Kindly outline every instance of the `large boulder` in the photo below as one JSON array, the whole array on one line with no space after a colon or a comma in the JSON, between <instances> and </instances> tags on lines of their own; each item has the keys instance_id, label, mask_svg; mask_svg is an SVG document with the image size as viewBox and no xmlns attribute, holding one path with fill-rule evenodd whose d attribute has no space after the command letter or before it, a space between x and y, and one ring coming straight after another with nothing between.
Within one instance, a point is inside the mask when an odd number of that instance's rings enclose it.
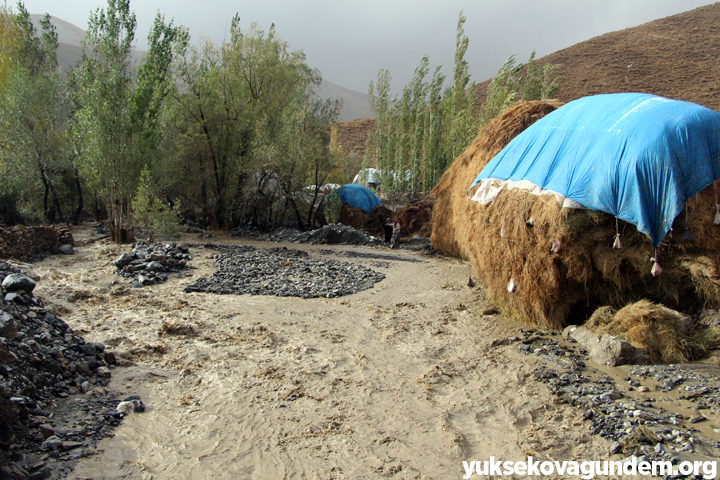
<instances>
[{"instance_id":1,"label":"large boulder","mask_svg":"<svg viewBox=\"0 0 720 480\"><path fill-rule=\"evenodd\" d=\"M584 327L568 326L562 334L567 338L572 338L586 348L592 360L599 364L604 365L615 366L629 364L641 364L643 365L651 363L650 359L643 351L636 348L629 343L619 338L609 334L605 334L600 336Z\"/></svg>"},{"instance_id":2,"label":"large boulder","mask_svg":"<svg viewBox=\"0 0 720 480\"><path fill-rule=\"evenodd\" d=\"M14 273L7 276L3 281L2 286L9 292L14 292L19 290L23 290L29 293L33 291L36 285L35 281L26 275L18 273Z\"/></svg>"},{"instance_id":3,"label":"large boulder","mask_svg":"<svg viewBox=\"0 0 720 480\"><path fill-rule=\"evenodd\" d=\"M128 265L132 262L133 258L130 254L126 253L122 253L114 262L115 266L119 269L121 269L126 266Z\"/></svg>"}]
</instances>

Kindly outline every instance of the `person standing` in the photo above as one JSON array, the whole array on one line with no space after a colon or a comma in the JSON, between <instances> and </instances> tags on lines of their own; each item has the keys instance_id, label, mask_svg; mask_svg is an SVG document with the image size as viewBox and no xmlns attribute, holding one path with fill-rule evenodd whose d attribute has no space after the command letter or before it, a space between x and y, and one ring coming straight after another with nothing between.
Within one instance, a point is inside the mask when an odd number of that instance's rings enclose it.
<instances>
[{"instance_id":1,"label":"person standing","mask_svg":"<svg viewBox=\"0 0 720 480\"><path fill-rule=\"evenodd\" d=\"M396 219L394 219L393 229L392 230L393 234L393 238L392 243L390 248L398 248L399 246L399 242L401 226L400 222Z\"/></svg>"},{"instance_id":2,"label":"person standing","mask_svg":"<svg viewBox=\"0 0 720 480\"><path fill-rule=\"evenodd\" d=\"M393 232L393 224L391 218L388 217L384 225L384 232L385 236L384 243L390 243L392 234Z\"/></svg>"}]
</instances>

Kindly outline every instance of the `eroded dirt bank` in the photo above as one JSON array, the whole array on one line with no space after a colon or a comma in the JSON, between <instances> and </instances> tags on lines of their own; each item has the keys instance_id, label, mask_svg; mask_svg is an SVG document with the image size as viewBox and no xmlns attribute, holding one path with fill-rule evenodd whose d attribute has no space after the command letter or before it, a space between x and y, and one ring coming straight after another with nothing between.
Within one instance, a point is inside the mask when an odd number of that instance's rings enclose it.
<instances>
[{"instance_id":1,"label":"eroded dirt bank","mask_svg":"<svg viewBox=\"0 0 720 480\"><path fill-rule=\"evenodd\" d=\"M121 395L140 394L148 411L127 416L112 438L101 441L95 456L82 459L71 478L115 479L120 478L186 479L211 478L462 478L462 460L483 460L491 456L514 461L524 460L529 453L540 459L574 460L606 460L611 442L591 434L580 410L557 401L532 374L542 361L519 352L516 344L491 348L493 340L515 336L522 325L488 312L482 289L465 286L471 268L458 260L371 248L286 245L320 257L320 249L333 248L344 261L346 251L388 254L388 259L352 258L387 275L371 289L345 297L313 299L183 293L185 286L213 272L214 251L193 247L192 276L174 275L164 284L132 289L123 283L114 286L113 261L124 249L100 241L83 246L79 241L73 257L52 256L31 268L42 277L35 291L88 341L102 341L130 366L114 368L111 386ZM214 237L213 243L248 243L226 237ZM284 245L253 243L258 248Z\"/></svg>"}]
</instances>

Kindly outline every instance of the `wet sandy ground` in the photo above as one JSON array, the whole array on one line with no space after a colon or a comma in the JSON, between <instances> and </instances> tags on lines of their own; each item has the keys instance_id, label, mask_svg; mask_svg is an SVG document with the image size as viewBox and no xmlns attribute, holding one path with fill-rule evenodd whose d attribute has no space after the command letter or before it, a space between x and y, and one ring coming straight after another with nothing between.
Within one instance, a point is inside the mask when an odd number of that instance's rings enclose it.
<instances>
[{"instance_id":1,"label":"wet sandy ground","mask_svg":"<svg viewBox=\"0 0 720 480\"><path fill-rule=\"evenodd\" d=\"M264 479L463 478L463 460L487 460L490 456L519 462L529 456L554 460L600 460L608 458L609 441L590 434L579 410L558 402L531 374L541 361L510 346L490 348L492 340L515 335L523 326L497 315L482 315L487 306L482 288L465 286L471 268L460 260L364 247L252 244L259 247L284 246L303 249L321 258L320 250L336 249L340 259L348 260L343 251L378 253L424 260L420 262L387 260L388 268L375 266L387 278L364 292L332 300L182 293L183 288L200 276L210 276L215 251L193 248L192 277L173 275L165 284L137 289L115 284L112 261L125 250L102 241L76 246L75 257L52 256L31 268L43 278L34 292L89 341L103 341L127 366L114 369L111 387L121 395L140 394L148 411L127 416L112 438L101 441L96 455L81 460L71 479ZM221 236L209 240L215 243L238 244L244 241ZM76 240L92 238L92 231L74 231ZM352 258L353 262L369 265L377 259ZM194 236L183 239L185 243L202 242Z\"/></svg>"}]
</instances>

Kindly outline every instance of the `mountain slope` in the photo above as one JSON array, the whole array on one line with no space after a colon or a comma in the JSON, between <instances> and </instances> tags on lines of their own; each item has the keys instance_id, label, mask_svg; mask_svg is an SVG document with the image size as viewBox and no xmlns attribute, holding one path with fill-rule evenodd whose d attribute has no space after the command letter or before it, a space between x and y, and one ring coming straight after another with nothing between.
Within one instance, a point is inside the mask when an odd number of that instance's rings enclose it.
<instances>
[{"instance_id":1,"label":"mountain slope","mask_svg":"<svg viewBox=\"0 0 720 480\"><path fill-rule=\"evenodd\" d=\"M557 98L565 102L585 96L602 93L633 92L650 93L670 98L694 102L720 111L720 26L720 2L634 27L598 36L541 58L538 63L563 64L557 71L562 77L560 81L561 85ZM490 80L479 85L478 92L483 100Z\"/></svg>"},{"instance_id":2,"label":"mountain slope","mask_svg":"<svg viewBox=\"0 0 720 480\"><path fill-rule=\"evenodd\" d=\"M343 122L361 118L366 118L372 115L367 94L345 88L323 79L318 95L324 99L343 100L343 107L339 117L339 121Z\"/></svg>"}]
</instances>

